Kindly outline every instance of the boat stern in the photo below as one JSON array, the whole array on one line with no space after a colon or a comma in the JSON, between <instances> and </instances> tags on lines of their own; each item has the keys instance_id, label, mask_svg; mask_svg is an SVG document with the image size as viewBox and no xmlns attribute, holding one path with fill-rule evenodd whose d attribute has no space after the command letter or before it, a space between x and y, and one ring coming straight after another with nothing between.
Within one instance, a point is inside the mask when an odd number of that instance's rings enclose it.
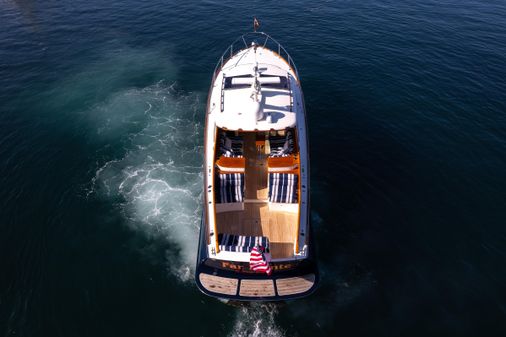
<instances>
[{"instance_id":1,"label":"boat stern","mask_svg":"<svg viewBox=\"0 0 506 337\"><path fill-rule=\"evenodd\" d=\"M270 264L272 271L271 275L250 271L247 263L206 259L197 266L195 281L199 289L207 295L219 298L240 301L281 301L301 298L310 295L316 289L319 279L316 266L313 261L306 259L298 261L276 262Z\"/></svg>"}]
</instances>

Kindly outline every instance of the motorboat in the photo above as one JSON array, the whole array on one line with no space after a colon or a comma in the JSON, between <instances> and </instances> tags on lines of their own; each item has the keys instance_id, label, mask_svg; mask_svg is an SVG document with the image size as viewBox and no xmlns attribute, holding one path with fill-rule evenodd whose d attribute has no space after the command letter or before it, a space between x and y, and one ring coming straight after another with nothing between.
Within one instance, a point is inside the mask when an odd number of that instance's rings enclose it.
<instances>
[{"instance_id":1,"label":"motorboat","mask_svg":"<svg viewBox=\"0 0 506 337\"><path fill-rule=\"evenodd\" d=\"M198 287L205 294L222 299L238 301L280 301L304 297L314 292L319 279L310 224L309 147L304 99L298 72L292 58L281 44L263 32L251 32L241 36L228 47L218 61L213 74L207 102L204 144L204 180L203 207L195 280ZM260 249L269 271L252 268L252 252Z\"/></svg>"}]
</instances>

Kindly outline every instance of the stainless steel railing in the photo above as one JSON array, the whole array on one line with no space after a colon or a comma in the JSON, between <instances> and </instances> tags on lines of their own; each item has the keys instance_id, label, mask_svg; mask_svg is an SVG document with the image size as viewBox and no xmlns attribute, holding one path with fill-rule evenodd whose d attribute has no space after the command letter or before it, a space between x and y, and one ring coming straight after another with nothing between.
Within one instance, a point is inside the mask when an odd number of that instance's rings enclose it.
<instances>
[{"instance_id":1,"label":"stainless steel railing","mask_svg":"<svg viewBox=\"0 0 506 337\"><path fill-rule=\"evenodd\" d=\"M298 71L290 55L280 43L264 32L251 32L242 35L238 38L227 48L218 61L213 72L213 83L218 72L222 69L227 60L239 52L250 47L252 42L254 42L258 45L272 50L278 53L278 55L286 60L289 65L294 71L297 78L299 78Z\"/></svg>"}]
</instances>

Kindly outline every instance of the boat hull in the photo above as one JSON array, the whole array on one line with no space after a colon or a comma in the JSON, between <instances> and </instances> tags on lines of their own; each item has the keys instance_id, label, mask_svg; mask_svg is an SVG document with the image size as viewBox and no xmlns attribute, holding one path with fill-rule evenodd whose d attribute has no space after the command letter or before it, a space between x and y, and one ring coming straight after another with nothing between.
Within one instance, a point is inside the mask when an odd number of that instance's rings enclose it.
<instances>
[{"instance_id":1,"label":"boat hull","mask_svg":"<svg viewBox=\"0 0 506 337\"><path fill-rule=\"evenodd\" d=\"M319 282L319 278L310 223L309 168L309 150L304 99L295 64L284 48L277 41L274 49L265 47L270 37L263 33L254 33L256 38L265 38L264 43L247 43L243 35L239 41L245 42L241 49L233 48L233 43L221 58L214 71L207 102L204 150L204 182L203 213L201 224L195 279L198 288L205 294L217 298L235 301L283 301L305 297L314 292ZM253 235L251 231L247 234L235 233L234 230L219 228L217 224L217 205L221 213L229 211L241 212L245 208L224 210L222 206L230 207L229 200L224 204L216 203L215 187L215 175L217 167L221 171L232 167L246 171L254 165L276 167L268 162L231 165L217 164L217 143L220 130L236 131L244 135L255 131L270 137L269 132L290 130L296 135L298 168L282 166L279 171L292 174L294 169L298 179L298 203L277 201L268 202L270 212L298 214L298 218L283 215L281 225L291 229L284 232L273 228L279 237L269 239L273 241L271 252L274 257L270 264L272 275L255 272L249 269L249 259L220 252L218 241L220 233ZM261 92L265 100L264 104L270 118L250 120L242 117L251 113L238 113L234 106L242 108L251 96L244 96L241 83L250 79L249 73L253 64L260 65L255 68L255 78L265 84ZM258 201L267 204L267 195L249 195L242 203L236 202L234 206L245 207L245 202L252 206ZM265 145L261 138L244 137L242 141L250 143L249 149ZM288 252L274 249L274 243L293 244L293 250ZM272 221L267 216L263 223L276 226L278 220ZM259 191L266 187L249 186ZM250 153L243 156L251 159L255 156ZM270 226L263 233L269 235ZM281 56L281 51L287 55L286 59ZM265 73L257 75L260 68ZM268 86L278 83L281 87ZM263 232L257 230L255 235ZM238 173L246 175L251 173Z\"/></svg>"}]
</instances>

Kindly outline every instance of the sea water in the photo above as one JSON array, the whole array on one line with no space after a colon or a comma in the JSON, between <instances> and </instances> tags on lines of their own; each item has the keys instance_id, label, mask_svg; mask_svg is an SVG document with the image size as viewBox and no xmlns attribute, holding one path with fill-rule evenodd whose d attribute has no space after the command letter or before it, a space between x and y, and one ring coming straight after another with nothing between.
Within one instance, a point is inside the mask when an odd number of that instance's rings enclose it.
<instances>
[{"instance_id":1,"label":"sea water","mask_svg":"<svg viewBox=\"0 0 506 337\"><path fill-rule=\"evenodd\" d=\"M0 6L0 329L5 336L373 336L505 335L506 331L506 93L506 4L502 1L292 1L287 3L258 1L104 1L70 2L2 0ZM202 198L203 133L206 97L214 67L225 48L239 35L252 29L252 16L258 16L262 29L283 44L297 65L306 100L311 154L311 216L322 284L312 297L284 304L228 305L199 293L193 282Z\"/></svg>"}]
</instances>

